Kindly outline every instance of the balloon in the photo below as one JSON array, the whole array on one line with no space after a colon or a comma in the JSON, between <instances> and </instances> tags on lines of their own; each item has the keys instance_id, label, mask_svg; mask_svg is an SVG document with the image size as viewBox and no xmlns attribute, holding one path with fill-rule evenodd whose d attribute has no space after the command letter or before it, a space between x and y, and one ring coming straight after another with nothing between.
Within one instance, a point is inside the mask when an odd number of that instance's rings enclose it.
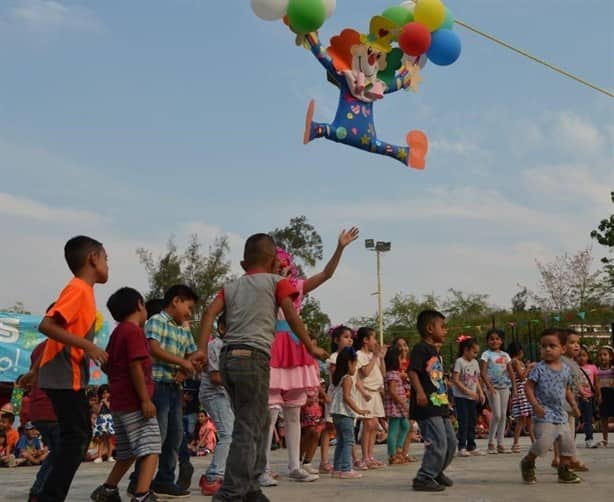
<instances>
[{"instance_id":1,"label":"balloon","mask_svg":"<svg viewBox=\"0 0 614 502\"><path fill-rule=\"evenodd\" d=\"M289 0L287 12L290 25L295 32L299 34L305 34L317 31L322 25L326 19L327 10L322 0Z\"/></svg>"},{"instance_id":2,"label":"balloon","mask_svg":"<svg viewBox=\"0 0 614 502\"><path fill-rule=\"evenodd\" d=\"M441 0L420 0L416 5L414 15L415 22L416 21L423 24L428 27L431 32L436 30L441 26L445 19L446 13L446 9Z\"/></svg>"},{"instance_id":3,"label":"balloon","mask_svg":"<svg viewBox=\"0 0 614 502\"><path fill-rule=\"evenodd\" d=\"M286 13L289 1L290 0L251 0L251 7L256 16L264 20L270 20L268 21L277 20L283 18Z\"/></svg>"},{"instance_id":4,"label":"balloon","mask_svg":"<svg viewBox=\"0 0 614 502\"><path fill-rule=\"evenodd\" d=\"M385 10L381 15L393 22L400 27L412 21L413 21L413 14L409 11L401 6L394 6Z\"/></svg>"},{"instance_id":5,"label":"balloon","mask_svg":"<svg viewBox=\"0 0 614 502\"><path fill-rule=\"evenodd\" d=\"M336 0L323 0L326 10L326 16L327 18L331 17L334 13L336 8Z\"/></svg>"},{"instance_id":6,"label":"balloon","mask_svg":"<svg viewBox=\"0 0 614 502\"><path fill-rule=\"evenodd\" d=\"M428 59L427 54L423 54L419 56L413 56L405 54L403 60L403 62L408 62L413 65L413 64L417 64L421 70L422 69L427 65Z\"/></svg>"},{"instance_id":7,"label":"balloon","mask_svg":"<svg viewBox=\"0 0 614 502\"><path fill-rule=\"evenodd\" d=\"M452 65L459 57L461 52L461 42L459 37L454 31L446 29L441 29L432 33L431 41L431 45L427 53L429 60L435 64L442 66Z\"/></svg>"},{"instance_id":8,"label":"balloon","mask_svg":"<svg viewBox=\"0 0 614 502\"><path fill-rule=\"evenodd\" d=\"M413 16L414 14L416 3L414 0L406 0L402 2L401 2L400 6L409 11L412 15Z\"/></svg>"},{"instance_id":9,"label":"balloon","mask_svg":"<svg viewBox=\"0 0 614 502\"><path fill-rule=\"evenodd\" d=\"M428 50L431 43L431 33L427 27L417 22L411 22L404 26L401 31L399 38L399 47L407 54L413 56L419 56L423 54Z\"/></svg>"},{"instance_id":10,"label":"balloon","mask_svg":"<svg viewBox=\"0 0 614 502\"><path fill-rule=\"evenodd\" d=\"M446 16L444 21L440 28L441 29L447 29L452 30L454 26L455 21L455 17L453 13L450 9L446 7Z\"/></svg>"}]
</instances>

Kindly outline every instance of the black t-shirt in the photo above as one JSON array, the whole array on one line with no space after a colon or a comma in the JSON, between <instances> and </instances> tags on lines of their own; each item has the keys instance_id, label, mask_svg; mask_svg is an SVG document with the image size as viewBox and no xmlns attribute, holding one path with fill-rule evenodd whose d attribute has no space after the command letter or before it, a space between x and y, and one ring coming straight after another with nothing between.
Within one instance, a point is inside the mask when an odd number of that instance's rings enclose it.
<instances>
[{"instance_id":1,"label":"black t-shirt","mask_svg":"<svg viewBox=\"0 0 614 502\"><path fill-rule=\"evenodd\" d=\"M416 397L417 393L414 391L411 393L410 412L412 419L419 420L437 416L447 417L449 413L447 390L444 380L444 374L442 360L436 348L423 341L413 347L410 357L410 364L408 370L416 373L427 397L428 404L424 407L418 407Z\"/></svg>"}]
</instances>

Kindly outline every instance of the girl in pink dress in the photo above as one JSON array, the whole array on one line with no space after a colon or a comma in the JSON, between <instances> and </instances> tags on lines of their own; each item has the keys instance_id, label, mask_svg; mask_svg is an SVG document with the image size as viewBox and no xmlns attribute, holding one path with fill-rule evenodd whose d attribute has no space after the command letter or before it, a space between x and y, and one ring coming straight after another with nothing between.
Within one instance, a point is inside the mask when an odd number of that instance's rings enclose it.
<instances>
[{"instance_id":1,"label":"girl in pink dress","mask_svg":"<svg viewBox=\"0 0 614 502\"><path fill-rule=\"evenodd\" d=\"M267 467L265 473L259 479L261 486L274 486L278 482L271 476L270 463L270 445L272 441L274 425L281 409L282 410L286 426L286 441L288 457L289 480L305 482L318 480L318 474L308 472L301 467L300 460L301 427L300 418L300 408L306 403L308 390L319 386L319 380L313 370L314 360L292 332L281 311L279 311L275 339L272 346L269 398L269 407L271 423L267 445ZM353 226L349 231L343 230L339 236L337 248L322 272L316 274L306 279L299 278L291 255L278 247L278 258L280 262L280 275L288 277L299 293L295 301L295 307L299 313L304 297L332 277L340 261L344 248L358 238L359 230Z\"/></svg>"}]
</instances>

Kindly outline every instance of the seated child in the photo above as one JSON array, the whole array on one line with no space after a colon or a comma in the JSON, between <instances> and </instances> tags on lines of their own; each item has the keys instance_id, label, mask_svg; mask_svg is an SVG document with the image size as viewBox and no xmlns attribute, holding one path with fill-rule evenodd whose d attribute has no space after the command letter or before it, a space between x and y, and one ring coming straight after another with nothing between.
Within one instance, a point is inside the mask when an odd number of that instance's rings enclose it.
<instances>
[{"instance_id":1,"label":"seated child","mask_svg":"<svg viewBox=\"0 0 614 502\"><path fill-rule=\"evenodd\" d=\"M31 422L27 422L24 427L24 433L19 440L15 449L15 457L18 459L23 459L24 461L22 465L32 466L41 464L49 453L43 446L38 436L38 432Z\"/></svg>"}]
</instances>

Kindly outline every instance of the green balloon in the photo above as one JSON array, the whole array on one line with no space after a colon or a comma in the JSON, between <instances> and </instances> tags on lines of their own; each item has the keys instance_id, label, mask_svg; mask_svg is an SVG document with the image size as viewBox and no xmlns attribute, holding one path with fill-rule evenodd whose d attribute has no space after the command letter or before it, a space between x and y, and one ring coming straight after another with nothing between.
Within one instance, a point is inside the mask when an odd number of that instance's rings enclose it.
<instances>
[{"instance_id":1,"label":"green balloon","mask_svg":"<svg viewBox=\"0 0 614 502\"><path fill-rule=\"evenodd\" d=\"M398 26L401 27L410 22L414 21L413 15L410 11L401 6L394 6L386 9L381 15L393 22Z\"/></svg>"},{"instance_id":2,"label":"green balloon","mask_svg":"<svg viewBox=\"0 0 614 502\"><path fill-rule=\"evenodd\" d=\"M289 23L292 28L296 33L305 34L317 31L324 23L326 19L326 6L322 0L290 0L288 6L287 12Z\"/></svg>"},{"instance_id":3,"label":"green balloon","mask_svg":"<svg viewBox=\"0 0 614 502\"><path fill-rule=\"evenodd\" d=\"M451 30L454 28L455 18L455 17L452 11L447 7L446 8L446 14L445 19L443 23L439 29L447 29Z\"/></svg>"}]
</instances>

